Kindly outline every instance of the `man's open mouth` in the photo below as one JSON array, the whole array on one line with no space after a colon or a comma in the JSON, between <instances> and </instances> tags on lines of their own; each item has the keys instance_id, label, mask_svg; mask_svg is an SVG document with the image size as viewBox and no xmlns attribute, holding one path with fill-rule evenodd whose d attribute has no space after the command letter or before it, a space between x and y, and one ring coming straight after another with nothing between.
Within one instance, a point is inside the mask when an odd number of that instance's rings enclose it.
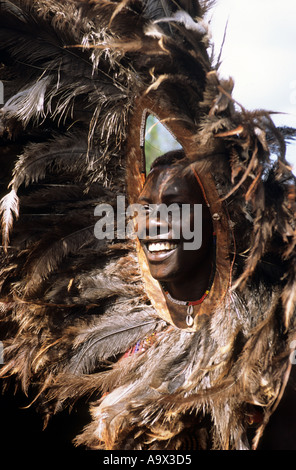
<instances>
[{"instance_id":1,"label":"man's open mouth","mask_svg":"<svg viewBox=\"0 0 296 470\"><path fill-rule=\"evenodd\" d=\"M165 242L150 242L146 243L147 250L151 253L160 252L165 252L173 250L176 248L177 248L177 243L167 241Z\"/></svg>"},{"instance_id":2,"label":"man's open mouth","mask_svg":"<svg viewBox=\"0 0 296 470\"><path fill-rule=\"evenodd\" d=\"M158 241L156 240L150 241L146 241L142 242L147 258L150 262L160 262L164 260L173 254L180 244L176 241L168 240L164 240Z\"/></svg>"}]
</instances>

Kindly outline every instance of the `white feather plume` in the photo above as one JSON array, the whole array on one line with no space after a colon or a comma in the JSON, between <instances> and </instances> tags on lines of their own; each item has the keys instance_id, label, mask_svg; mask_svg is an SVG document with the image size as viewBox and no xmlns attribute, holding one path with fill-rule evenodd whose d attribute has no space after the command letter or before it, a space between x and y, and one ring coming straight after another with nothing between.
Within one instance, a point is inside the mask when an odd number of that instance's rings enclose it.
<instances>
[{"instance_id":1,"label":"white feather plume","mask_svg":"<svg viewBox=\"0 0 296 470\"><path fill-rule=\"evenodd\" d=\"M4 249L6 250L9 243L10 234L15 218L18 218L19 214L19 199L14 188L9 193L2 198L0 202L0 211L2 230L2 237Z\"/></svg>"}]
</instances>

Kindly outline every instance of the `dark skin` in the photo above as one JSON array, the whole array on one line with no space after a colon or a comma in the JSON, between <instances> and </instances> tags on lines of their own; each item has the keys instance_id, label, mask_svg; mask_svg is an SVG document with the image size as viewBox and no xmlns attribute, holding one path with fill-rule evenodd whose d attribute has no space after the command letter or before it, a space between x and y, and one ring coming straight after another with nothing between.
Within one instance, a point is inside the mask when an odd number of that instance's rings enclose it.
<instances>
[{"instance_id":1,"label":"dark skin","mask_svg":"<svg viewBox=\"0 0 296 470\"><path fill-rule=\"evenodd\" d=\"M175 299L182 300L199 300L207 289L212 269L212 258L213 254L212 243L212 223L210 213L205 201L201 190L195 178L190 175L179 176L180 172L175 174L172 166L158 166L148 176L143 190L139 198L138 202L143 205L146 211L146 218L139 220L138 234L145 228L147 236L141 241L149 266L152 277L160 282L165 283L168 290ZM165 221L158 217L151 218L150 204L164 204L168 206L174 203L179 205L190 204L190 218L185 223L189 223L192 230L194 226L194 204L202 204L202 246L198 249L184 249L184 239L181 231L181 239L176 239L171 221ZM159 229L163 226L167 228L166 232L153 237L149 237L149 222L151 227L156 225ZM184 222L181 217L180 224Z\"/></svg>"}]
</instances>

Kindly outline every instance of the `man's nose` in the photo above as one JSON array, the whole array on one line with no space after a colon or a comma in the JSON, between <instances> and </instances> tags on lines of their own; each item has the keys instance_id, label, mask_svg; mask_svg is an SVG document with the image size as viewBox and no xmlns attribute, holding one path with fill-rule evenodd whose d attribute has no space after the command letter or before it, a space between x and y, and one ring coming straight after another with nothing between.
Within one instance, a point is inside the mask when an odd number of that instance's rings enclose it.
<instances>
[{"instance_id":1,"label":"man's nose","mask_svg":"<svg viewBox=\"0 0 296 470\"><path fill-rule=\"evenodd\" d=\"M155 236L164 235L162 234L167 234L169 230L169 226L167 221L166 221L158 215L159 216L151 217L152 218L147 217L146 222L146 226L147 232L150 238L152 238Z\"/></svg>"},{"instance_id":2,"label":"man's nose","mask_svg":"<svg viewBox=\"0 0 296 470\"><path fill-rule=\"evenodd\" d=\"M147 233L149 238L157 237L163 235L167 236L170 230L170 221L168 217L167 218L167 213L163 211L163 207L159 205L154 205L154 207L147 213L146 218L146 227Z\"/></svg>"}]
</instances>

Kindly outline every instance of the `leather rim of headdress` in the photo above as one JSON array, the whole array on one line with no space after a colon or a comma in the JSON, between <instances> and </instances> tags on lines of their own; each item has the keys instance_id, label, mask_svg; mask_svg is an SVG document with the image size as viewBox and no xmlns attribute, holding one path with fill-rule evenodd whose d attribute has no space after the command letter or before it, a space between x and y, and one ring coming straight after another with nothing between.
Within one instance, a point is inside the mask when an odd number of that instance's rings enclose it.
<instances>
[{"instance_id":1,"label":"leather rim of headdress","mask_svg":"<svg viewBox=\"0 0 296 470\"><path fill-rule=\"evenodd\" d=\"M127 194L130 205L136 203L143 188L145 177L143 170L143 157L141 137L141 127L143 123L143 115L149 111L163 121L183 147L186 155L190 160L204 190L212 217L214 230L216 234L216 269L212 287L208 296L198 308L198 312L195 316L193 326L181 328L188 331L196 331L199 327L202 316L212 314L223 300L231 285L230 235L230 229L228 216L219 196L214 179L207 166L199 161L194 138L194 133L186 121L162 108L150 98L146 96L137 100L133 113L130 118L127 145L127 161L126 174ZM139 264L146 293L159 316L171 325L176 326L168 307L165 296L158 282L151 276L148 264L140 242L136 239L136 246Z\"/></svg>"}]
</instances>

